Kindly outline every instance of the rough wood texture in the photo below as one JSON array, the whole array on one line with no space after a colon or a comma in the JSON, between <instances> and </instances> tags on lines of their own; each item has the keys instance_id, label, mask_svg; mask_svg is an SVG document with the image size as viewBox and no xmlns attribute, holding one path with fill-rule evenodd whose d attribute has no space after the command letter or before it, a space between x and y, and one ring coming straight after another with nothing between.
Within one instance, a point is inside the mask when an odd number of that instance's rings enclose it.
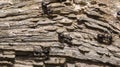
<instances>
[{"instance_id":1,"label":"rough wood texture","mask_svg":"<svg viewBox=\"0 0 120 67\"><path fill-rule=\"evenodd\" d=\"M120 7L120 1L118 0L47 0L41 1L43 0L0 0L0 67L120 67L120 11L119 13Z\"/></svg>"}]
</instances>

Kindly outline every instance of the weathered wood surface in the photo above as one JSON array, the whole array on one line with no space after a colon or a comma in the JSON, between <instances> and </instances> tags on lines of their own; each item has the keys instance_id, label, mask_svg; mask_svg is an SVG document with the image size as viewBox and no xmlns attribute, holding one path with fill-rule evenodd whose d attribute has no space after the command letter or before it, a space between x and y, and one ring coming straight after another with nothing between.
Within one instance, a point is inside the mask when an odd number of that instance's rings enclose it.
<instances>
[{"instance_id":1,"label":"weathered wood surface","mask_svg":"<svg viewBox=\"0 0 120 67\"><path fill-rule=\"evenodd\" d=\"M113 0L115 1L109 0L62 0L64 2L59 2L60 0L48 0L44 0L45 3L50 3L46 5L52 13L48 14L43 14L45 13L41 6L42 0L0 0L0 67L120 67L120 24L119 13L117 16L117 13L120 9L120 4L118 0ZM100 37L97 35L102 35L103 37L98 38ZM46 49L49 47L51 49ZM62 39L58 38L61 37ZM48 58L50 59L45 59Z\"/></svg>"}]
</instances>

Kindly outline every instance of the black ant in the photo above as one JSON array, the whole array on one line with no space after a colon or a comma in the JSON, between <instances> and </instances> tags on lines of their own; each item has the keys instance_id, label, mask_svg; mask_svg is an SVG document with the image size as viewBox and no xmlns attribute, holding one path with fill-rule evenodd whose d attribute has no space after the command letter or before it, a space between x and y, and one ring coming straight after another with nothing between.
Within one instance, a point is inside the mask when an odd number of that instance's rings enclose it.
<instances>
[{"instance_id":1,"label":"black ant","mask_svg":"<svg viewBox=\"0 0 120 67\"><path fill-rule=\"evenodd\" d=\"M42 50L43 49L39 46L40 47L34 47L34 56L41 56Z\"/></svg>"},{"instance_id":2,"label":"black ant","mask_svg":"<svg viewBox=\"0 0 120 67\"><path fill-rule=\"evenodd\" d=\"M44 13L45 14L49 15L51 12L52 14L52 12L48 6L47 7L48 3L43 2L41 3L42 9Z\"/></svg>"},{"instance_id":3,"label":"black ant","mask_svg":"<svg viewBox=\"0 0 120 67\"><path fill-rule=\"evenodd\" d=\"M50 47L45 47L41 46L40 48L36 47L35 49L34 56L35 56L39 57L44 55L46 61L47 60L49 59Z\"/></svg>"},{"instance_id":4,"label":"black ant","mask_svg":"<svg viewBox=\"0 0 120 67\"><path fill-rule=\"evenodd\" d=\"M108 44L112 44L113 40L113 39L112 35L106 34L107 35L102 34L98 34L97 37L98 42L101 43Z\"/></svg>"},{"instance_id":5,"label":"black ant","mask_svg":"<svg viewBox=\"0 0 120 67\"><path fill-rule=\"evenodd\" d=\"M64 43L63 39L64 37L65 36L61 33L58 33L58 39L60 43Z\"/></svg>"},{"instance_id":6,"label":"black ant","mask_svg":"<svg viewBox=\"0 0 120 67\"><path fill-rule=\"evenodd\" d=\"M72 41L73 40L71 36L66 32L61 32L63 33L58 33L58 38L60 43L63 43L72 44L71 40Z\"/></svg>"},{"instance_id":7,"label":"black ant","mask_svg":"<svg viewBox=\"0 0 120 67\"><path fill-rule=\"evenodd\" d=\"M41 48L44 50L42 52L45 56L45 60L48 60L49 59L50 47L45 47Z\"/></svg>"}]
</instances>

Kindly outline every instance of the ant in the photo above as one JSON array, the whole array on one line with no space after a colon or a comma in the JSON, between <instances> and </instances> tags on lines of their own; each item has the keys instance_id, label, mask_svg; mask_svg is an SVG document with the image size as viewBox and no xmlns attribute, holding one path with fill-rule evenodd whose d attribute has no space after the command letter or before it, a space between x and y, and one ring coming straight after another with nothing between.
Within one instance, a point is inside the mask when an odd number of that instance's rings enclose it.
<instances>
[{"instance_id":1,"label":"ant","mask_svg":"<svg viewBox=\"0 0 120 67\"><path fill-rule=\"evenodd\" d=\"M52 12L48 6L47 7L48 3L43 2L41 3L42 9L44 13L45 14L49 15L51 12L52 14Z\"/></svg>"},{"instance_id":2,"label":"ant","mask_svg":"<svg viewBox=\"0 0 120 67\"><path fill-rule=\"evenodd\" d=\"M101 43L108 44L112 44L113 40L113 37L112 36L107 34L107 35L102 34L98 34L97 37L98 42Z\"/></svg>"},{"instance_id":3,"label":"ant","mask_svg":"<svg viewBox=\"0 0 120 67\"><path fill-rule=\"evenodd\" d=\"M34 56L41 56L42 50L43 49L39 46L40 47L34 47Z\"/></svg>"},{"instance_id":4,"label":"ant","mask_svg":"<svg viewBox=\"0 0 120 67\"><path fill-rule=\"evenodd\" d=\"M63 33L58 33L58 38L60 43L63 43L72 44L71 40L72 41L73 40L71 36L66 32L61 32Z\"/></svg>"},{"instance_id":5,"label":"ant","mask_svg":"<svg viewBox=\"0 0 120 67\"><path fill-rule=\"evenodd\" d=\"M44 50L42 52L45 56L45 60L48 60L49 59L50 47L45 47L41 48Z\"/></svg>"},{"instance_id":6,"label":"ant","mask_svg":"<svg viewBox=\"0 0 120 67\"><path fill-rule=\"evenodd\" d=\"M49 59L50 47L45 47L41 46L39 49L38 46L35 50L34 55L36 56L40 56L44 55L46 61L47 60Z\"/></svg>"}]
</instances>

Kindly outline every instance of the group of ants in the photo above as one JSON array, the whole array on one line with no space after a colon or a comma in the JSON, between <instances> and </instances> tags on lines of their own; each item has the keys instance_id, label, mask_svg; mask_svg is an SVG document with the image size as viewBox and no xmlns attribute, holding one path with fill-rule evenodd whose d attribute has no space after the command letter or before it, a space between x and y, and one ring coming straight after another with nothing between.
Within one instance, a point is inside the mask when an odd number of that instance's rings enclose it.
<instances>
[{"instance_id":1,"label":"group of ants","mask_svg":"<svg viewBox=\"0 0 120 67\"><path fill-rule=\"evenodd\" d=\"M69 45L73 45L72 42L73 38L68 35L64 34L64 32L60 33L58 33L58 41L62 44L64 45L65 43ZM42 45L42 51L38 50L34 52L34 56L37 56L38 57L42 55L43 53L44 57L44 60L49 60L51 58L49 56L51 55L49 55L51 50L50 47L43 47ZM97 36L97 40L99 43L108 44L110 44L108 45L112 44L113 40L113 37L110 35L98 34Z\"/></svg>"},{"instance_id":2,"label":"group of ants","mask_svg":"<svg viewBox=\"0 0 120 67\"><path fill-rule=\"evenodd\" d=\"M112 44L113 40L113 36L109 34L97 34L96 38L97 42L102 43L100 44L105 44L109 45ZM67 34L63 33L65 32L60 32L62 33L58 33L58 41L63 44L64 43L68 44L72 44L72 42L73 38L69 36L71 35ZM46 61L48 58L49 60L50 47L44 47L42 53L41 51L37 51L35 52L36 54L43 53L45 56ZM53 12L47 7L48 4L44 2L41 3L41 4L44 15L45 14L49 15L49 14ZM59 2L63 2L67 0L65 0L56 0ZM120 10L118 13L117 11L117 15L120 15ZM38 54L38 56L39 56L39 55Z\"/></svg>"}]
</instances>

